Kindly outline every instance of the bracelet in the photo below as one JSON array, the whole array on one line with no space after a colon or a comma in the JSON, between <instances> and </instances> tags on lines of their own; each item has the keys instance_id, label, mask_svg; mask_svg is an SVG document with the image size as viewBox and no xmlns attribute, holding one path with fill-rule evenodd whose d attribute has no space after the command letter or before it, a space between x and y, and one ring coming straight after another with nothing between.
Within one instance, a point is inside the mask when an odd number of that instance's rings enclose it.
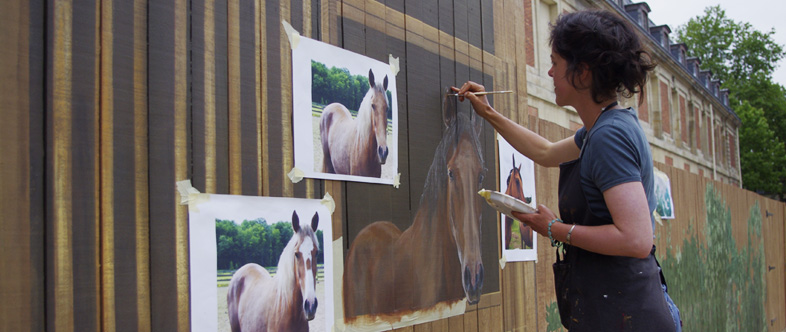
<instances>
[{"instance_id":1,"label":"bracelet","mask_svg":"<svg viewBox=\"0 0 786 332\"><path fill-rule=\"evenodd\" d=\"M552 225L556 222L563 222L559 219L554 219L550 221L548 225L548 236L551 242L551 246L554 247L558 246L559 242L560 241L555 241L552 234L552 229L551 231Z\"/></svg>"},{"instance_id":2,"label":"bracelet","mask_svg":"<svg viewBox=\"0 0 786 332\"><path fill-rule=\"evenodd\" d=\"M571 236L572 232L576 226L576 224L573 224L570 229L568 233L567 232L566 243L567 245L571 245Z\"/></svg>"}]
</instances>

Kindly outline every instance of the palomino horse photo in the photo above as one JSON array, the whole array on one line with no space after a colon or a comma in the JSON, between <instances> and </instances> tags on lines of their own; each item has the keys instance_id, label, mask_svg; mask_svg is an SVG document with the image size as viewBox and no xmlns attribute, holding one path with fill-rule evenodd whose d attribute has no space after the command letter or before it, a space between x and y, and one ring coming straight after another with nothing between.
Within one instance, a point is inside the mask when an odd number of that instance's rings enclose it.
<instances>
[{"instance_id":1,"label":"palomino horse photo","mask_svg":"<svg viewBox=\"0 0 786 332\"><path fill-rule=\"evenodd\" d=\"M505 249L529 249L533 247L532 228L506 215L505 216ZM504 193L527 203L531 203L532 197L525 197L523 187L523 182L521 174L521 164L517 167L515 164L515 154L512 154L512 167L506 181L508 187ZM512 237L512 227L514 223L518 223L519 232L521 241L521 247L517 248L511 247L510 244Z\"/></svg>"},{"instance_id":2,"label":"palomino horse photo","mask_svg":"<svg viewBox=\"0 0 786 332\"><path fill-rule=\"evenodd\" d=\"M481 254L481 199L478 194L485 171L479 136L483 120L456 113L456 98L447 97L443 104L443 118L446 128L428 173L419 208L410 227L402 231L391 222L377 221L363 228L350 245L344 270L343 295L345 321L349 324L355 323L359 317L365 315L372 320L376 318L396 322L404 315L433 308L440 304L454 305L465 299L471 305L479 302L484 275Z\"/></svg>"},{"instance_id":3,"label":"palomino horse photo","mask_svg":"<svg viewBox=\"0 0 786 332\"><path fill-rule=\"evenodd\" d=\"M308 322L315 317L318 303L315 290L317 273L317 251L319 246L316 234L319 218L316 212L309 227L301 226L297 212L292 213L292 225L294 233L280 256L276 274L272 278L266 269L255 263L246 264L235 272L230 282L227 297L229 320L232 332L283 331L309 331Z\"/></svg>"},{"instance_id":4,"label":"palomino horse photo","mask_svg":"<svg viewBox=\"0 0 786 332\"><path fill-rule=\"evenodd\" d=\"M345 105L338 103L329 104L323 109L320 120L320 132L323 155L323 172L330 173L374 177L380 177L382 173L382 167L386 162L389 152L387 141L387 115L389 106L386 94L388 79L387 74L381 84L375 81L374 73L369 69L368 81L369 88L362 101L357 112L357 118L353 119L351 114Z\"/></svg>"}]
</instances>

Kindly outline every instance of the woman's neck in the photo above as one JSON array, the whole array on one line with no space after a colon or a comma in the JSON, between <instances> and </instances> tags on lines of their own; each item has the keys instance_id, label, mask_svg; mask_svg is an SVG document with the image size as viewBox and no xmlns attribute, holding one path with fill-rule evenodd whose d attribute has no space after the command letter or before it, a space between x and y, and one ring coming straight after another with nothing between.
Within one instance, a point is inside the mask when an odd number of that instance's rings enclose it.
<instances>
[{"instance_id":1,"label":"woman's neck","mask_svg":"<svg viewBox=\"0 0 786 332\"><path fill-rule=\"evenodd\" d=\"M587 131L589 131L596 123L601 114L606 110L620 108L615 99L608 99L610 100L605 100L599 103L593 101L589 101L576 109Z\"/></svg>"}]
</instances>

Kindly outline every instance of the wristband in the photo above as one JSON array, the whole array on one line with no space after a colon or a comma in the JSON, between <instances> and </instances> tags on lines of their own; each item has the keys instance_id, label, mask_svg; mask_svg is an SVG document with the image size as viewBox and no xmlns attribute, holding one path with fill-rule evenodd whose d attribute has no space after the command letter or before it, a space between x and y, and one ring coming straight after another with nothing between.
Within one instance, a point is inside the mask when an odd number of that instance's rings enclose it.
<instances>
[{"instance_id":1,"label":"wristband","mask_svg":"<svg viewBox=\"0 0 786 332\"><path fill-rule=\"evenodd\" d=\"M559 242L560 241L555 241L552 234L552 229L551 231L552 225L556 222L563 222L559 219L554 219L550 221L548 225L548 236L550 240L552 248L558 246Z\"/></svg>"},{"instance_id":2,"label":"wristband","mask_svg":"<svg viewBox=\"0 0 786 332\"><path fill-rule=\"evenodd\" d=\"M571 236L572 232L576 226L576 224L573 224L570 229L568 233L567 232L566 243L567 245L571 245Z\"/></svg>"}]
</instances>

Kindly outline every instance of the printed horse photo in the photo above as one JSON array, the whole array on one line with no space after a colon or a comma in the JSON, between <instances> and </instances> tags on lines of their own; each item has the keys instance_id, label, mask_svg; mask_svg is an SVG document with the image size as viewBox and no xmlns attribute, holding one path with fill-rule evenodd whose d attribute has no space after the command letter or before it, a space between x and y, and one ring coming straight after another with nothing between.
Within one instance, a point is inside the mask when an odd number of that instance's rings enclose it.
<instances>
[{"instance_id":1,"label":"printed horse photo","mask_svg":"<svg viewBox=\"0 0 786 332\"><path fill-rule=\"evenodd\" d=\"M323 152L323 173L329 173L353 175L372 177L380 177L382 172L381 166L385 164L389 151L387 140L387 114L389 106L386 94L388 83L388 76L384 77L382 84L375 82L373 72L369 70L368 82L369 88L358 109L357 118L353 119L350 112L345 105L334 103L327 105L323 110L320 120L320 133Z\"/></svg>"},{"instance_id":2,"label":"printed horse photo","mask_svg":"<svg viewBox=\"0 0 786 332\"><path fill-rule=\"evenodd\" d=\"M505 249L527 249L533 247L532 228L506 215L505 216ZM504 193L527 203L531 203L531 197L525 197L523 191L523 183L521 175L521 163L517 168L515 164L515 154L512 154L512 160L513 166L506 180L507 188ZM512 248L510 244L512 233L512 227L514 223L518 223L521 242L521 248Z\"/></svg>"},{"instance_id":3,"label":"printed horse photo","mask_svg":"<svg viewBox=\"0 0 786 332\"><path fill-rule=\"evenodd\" d=\"M481 200L478 194L485 171L479 136L483 121L456 112L456 98L447 97L443 105L443 119L446 129L436 151L412 225L403 232L391 222L377 221L363 228L351 244L347 255L343 280L343 294L345 321L352 323L360 316L367 315L388 320L400 319L402 315L435 307L439 302L451 305L465 300L470 304L477 304L480 298L484 272L481 254Z\"/></svg>"},{"instance_id":4,"label":"printed horse photo","mask_svg":"<svg viewBox=\"0 0 786 332\"><path fill-rule=\"evenodd\" d=\"M254 263L246 264L235 272L230 282L227 297L229 319L232 332L287 331L309 331L308 321L314 318L317 308L316 286L317 268L316 257L319 246L316 234L319 219L316 212L309 227L301 227L297 213L293 212L292 219L293 235L280 256L276 274L273 278L264 267Z\"/></svg>"}]
</instances>

